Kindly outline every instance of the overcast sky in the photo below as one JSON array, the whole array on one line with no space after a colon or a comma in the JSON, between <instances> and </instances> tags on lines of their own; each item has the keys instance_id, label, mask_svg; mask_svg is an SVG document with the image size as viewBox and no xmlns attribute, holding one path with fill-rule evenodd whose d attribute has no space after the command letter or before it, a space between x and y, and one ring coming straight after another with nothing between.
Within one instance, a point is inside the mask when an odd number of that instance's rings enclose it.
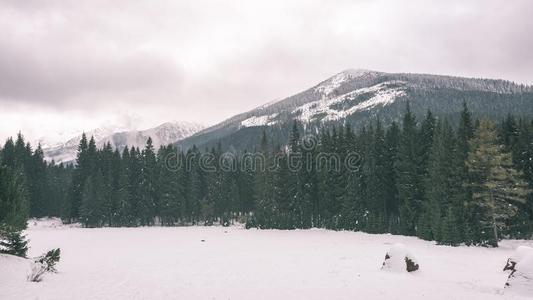
<instances>
[{"instance_id":1,"label":"overcast sky","mask_svg":"<svg viewBox=\"0 0 533 300\"><path fill-rule=\"evenodd\" d=\"M140 1L122 0L104 1L2 0L0 4L0 140L21 130L31 139L61 131L88 130L106 123L116 123L134 115L138 127L146 127L172 120L194 121L209 125L272 100L280 99L305 89L347 68L362 68L393 72L418 72L476 77L501 78L533 85L533 0L473 0L431 1L427 0L271 1Z\"/></svg>"}]
</instances>

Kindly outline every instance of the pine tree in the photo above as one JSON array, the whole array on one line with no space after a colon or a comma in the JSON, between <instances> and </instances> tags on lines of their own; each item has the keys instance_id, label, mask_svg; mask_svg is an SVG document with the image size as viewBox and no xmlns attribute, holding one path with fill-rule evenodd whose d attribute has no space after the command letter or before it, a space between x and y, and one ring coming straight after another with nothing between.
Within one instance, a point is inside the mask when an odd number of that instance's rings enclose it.
<instances>
[{"instance_id":1,"label":"pine tree","mask_svg":"<svg viewBox=\"0 0 533 300\"><path fill-rule=\"evenodd\" d=\"M339 227L343 229L354 230L363 230L363 221L366 216L366 209L364 201L364 194L362 184L362 179L361 172L354 171L356 172L348 172L346 180L346 191L341 197L341 211L339 221L340 225Z\"/></svg>"},{"instance_id":2,"label":"pine tree","mask_svg":"<svg viewBox=\"0 0 533 300\"><path fill-rule=\"evenodd\" d=\"M533 160L531 159L533 156L533 143L530 142L533 140L533 126L528 122L522 119L520 119L517 126L518 130L512 149L513 162L516 168L524 174L524 180L528 181L529 188L533 188ZM531 236L533 225L533 194L528 194L527 203L518 206L519 212L510 225L514 229L509 232L511 238L528 238Z\"/></svg>"},{"instance_id":3,"label":"pine tree","mask_svg":"<svg viewBox=\"0 0 533 300\"><path fill-rule=\"evenodd\" d=\"M396 122L393 122L388 129L385 138L385 148L386 146L384 168L383 173L386 197L387 201L387 209L389 216L387 232L396 233L395 228L397 231L399 214L399 207L398 191L396 181L396 176L394 168L397 158L400 135L400 130Z\"/></svg>"},{"instance_id":4,"label":"pine tree","mask_svg":"<svg viewBox=\"0 0 533 300\"><path fill-rule=\"evenodd\" d=\"M419 135L419 142L418 153L419 165L418 163L419 171L418 170L420 178L425 178L428 172L428 168L429 158L431 151L436 123L436 119L435 118L430 110L428 110L426 116L421 125Z\"/></svg>"},{"instance_id":5,"label":"pine tree","mask_svg":"<svg viewBox=\"0 0 533 300\"><path fill-rule=\"evenodd\" d=\"M313 226L318 226L320 223L320 215L319 208L320 210L318 187L318 180L316 166L316 139L312 136L307 136L302 142L302 166L298 175L300 177L302 194L301 199L302 216L301 217L301 228L309 228Z\"/></svg>"},{"instance_id":6,"label":"pine tree","mask_svg":"<svg viewBox=\"0 0 533 300\"><path fill-rule=\"evenodd\" d=\"M205 166L207 171L205 175L207 190L206 196L202 198L200 203L201 205L201 217L204 222L204 224L209 226L214 224L216 217L220 211L219 206L222 201L222 180L222 173L219 167L218 162L220 157L218 151L213 148L209 154L210 154L213 159L208 161Z\"/></svg>"},{"instance_id":7,"label":"pine tree","mask_svg":"<svg viewBox=\"0 0 533 300\"><path fill-rule=\"evenodd\" d=\"M18 161L16 148L11 139L8 139L4 148L0 153L0 249L0 253L3 253L25 257L28 248L26 239L21 230L26 229L29 209L27 186L25 179L24 166ZM19 134L18 141L23 137ZM17 142L20 150L20 140ZM25 151L25 147L21 148Z\"/></svg>"},{"instance_id":8,"label":"pine tree","mask_svg":"<svg viewBox=\"0 0 533 300\"><path fill-rule=\"evenodd\" d=\"M21 231L9 226L0 224L0 253L8 254L22 257L26 257L26 255L28 248L28 242L24 236Z\"/></svg>"},{"instance_id":9,"label":"pine tree","mask_svg":"<svg viewBox=\"0 0 533 300\"><path fill-rule=\"evenodd\" d=\"M161 147L158 152L159 177L160 209L160 214L162 225L173 225L177 223L180 217L183 204L183 200L178 181L178 177L175 171L166 165L168 158L177 154L177 150L171 145L167 147Z\"/></svg>"},{"instance_id":10,"label":"pine tree","mask_svg":"<svg viewBox=\"0 0 533 300\"><path fill-rule=\"evenodd\" d=\"M143 177L142 171L143 169L142 159L140 151L138 148L132 147L128 153L125 149L123 158L125 163L125 168L127 179L127 185L128 189L127 192L130 197L129 204L132 209L132 215L131 222L134 227L142 223L141 219L142 220L144 212L142 202L142 190L141 188Z\"/></svg>"},{"instance_id":11,"label":"pine tree","mask_svg":"<svg viewBox=\"0 0 533 300\"><path fill-rule=\"evenodd\" d=\"M82 194L82 202L80 208L80 219L82 223L85 227L100 227L104 222L104 214L102 211L103 205L105 201L105 197L103 189L103 182L101 172L97 172L93 175L89 176L85 182Z\"/></svg>"},{"instance_id":12,"label":"pine tree","mask_svg":"<svg viewBox=\"0 0 533 300\"><path fill-rule=\"evenodd\" d=\"M10 136L6 141L2 150L2 156L1 165L5 166L11 169L15 169L15 145L13 140Z\"/></svg>"},{"instance_id":13,"label":"pine tree","mask_svg":"<svg viewBox=\"0 0 533 300\"><path fill-rule=\"evenodd\" d=\"M447 121L437 123L434 136L433 141L428 158L428 170L424 180L426 195L417 233L419 237L430 240L433 239L440 242L448 240L448 236L453 236L455 237L459 235L454 228L441 228L441 226L446 226L444 216L449 216L455 218L457 211L455 207L459 191L453 187L461 184L458 180L457 166L454 162L455 158L455 141L453 132Z\"/></svg>"},{"instance_id":14,"label":"pine tree","mask_svg":"<svg viewBox=\"0 0 533 300\"><path fill-rule=\"evenodd\" d=\"M452 207L448 207L448 208L444 216L440 225L440 243L447 245L456 246L460 244L462 240L460 233L460 229L458 228L460 225L459 221Z\"/></svg>"},{"instance_id":15,"label":"pine tree","mask_svg":"<svg viewBox=\"0 0 533 300\"><path fill-rule=\"evenodd\" d=\"M141 225L153 225L155 218L159 213L160 209L158 196L157 175L158 174L156 156L151 137L147 139L146 145L142 153L142 179L140 189L141 189L140 194L141 199L139 204L140 206Z\"/></svg>"},{"instance_id":16,"label":"pine tree","mask_svg":"<svg viewBox=\"0 0 533 300\"><path fill-rule=\"evenodd\" d=\"M419 187L420 187L419 177L417 141L417 127L415 118L410 109L409 103L404 116L400 143L398 153L398 158L395 165L398 191L399 198L400 232L405 235L414 235L420 209L421 203Z\"/></svg>"},{"instance_id":17,"label":"pine tree","mask_svg":"<svg viewBox=\"0 0 533 300\"><path fill-rule=\"evenodd\" d=\"M376 122L375 130L372 126L369 129L370 136L363 167L363 174L365 182L367 206L369 210L368 218L372 219L367 224L368 232L380 233L384 232L388 226L387 222L389 217L387 193L386 187L387 181L385 170L386 166L386 149L384 132L379 118Z\"/></svg>"},{"instance_id":18,"label":"pine tree","mask_svg":"<svg viewBox=\"0 0 533 300\"><path fill-rule=\"evenodd\" d=\"M85 133L83 133L78 147L76 161L76 168L74 171L69 198L70 212L65 214L64 222L70 222L79 217L79 210L81 203L82 194L84 185L86 180L90 173L89 163L87 158L88 144L87 139Z\"/></svg>"},{"instance_id":19,"label":"pine tree","mask_svg":"<svg viewBox=\"0 0 533 300\"><path fill-rule=\"evenodd\" d=\"M457 205L456 216L462 228L464 241L468 244L472 244L474 241L474 232L478 231L479 220L476 219L476 212L471 209L475 206L471 205L472 199L472 192L469 185L465 185L464 183L469 181L469 176L466 162L469 154L469 143L473 136L474 128L472 118L467 106L466 102L463 102L463 107L457 132L457 141L455 161L457 165L458 182L463 184L458 185L456 187L459 191L459 198L457 198Z\"/></svg>"},{"instance_id":20,"label":"pine tree","mask_svg":"<svg viewBox=\"0 0 533 300\"><path fill-rule=\"evenodd\" d=\"M473 203L479 215L481 230L479 239L482 245L497 246L500 238L500 232L506 230L506 222L517 213L517 204L525 202L529 189L526 182L521 178L522 174L513 167L510 153L504 152L504 147L497 143L497 136L494 124L486 120L482 120L470 144L470 152L467 163L472 180L471 185L473 192Z\"/></svg>"},{"instance_id":21,"label":"pine tree","mask_svg":"<svg viewBox=\"0 0 533 300\"><path fill-rule=\"evenodd\" d=\"M255 174L254 169L250 161L244 158L249 156L249 153L245 151L241 157L239 162L240 166L238 169L241 170L238 174L239 181L238 179L239 198L238 209L243 215L247 216L254 210L255 206L255 182Z\"/></svg>"},{"instance_id":22,"label":"pine tree","mask_svg":"<svg viewBox=\"0 0 533 300\"><path fill-rule=\"evenodd\" d=\"M128 175L129 171L128 167L129 157L129 149L125 146L122 157L117 148L113 154L112 173L112 198L114 202L114 226L132 226L134 225L131 201L131 195L129 194Z\"/></svg>"},{"instance_id":23,"label":"pine tree","mask_svg":"<svg viewBox=\"0 0 533 300\"><path fill-rule=\"evenodd\" d=\"M257 225L261 228L275 228L276 224L275 224L277 209L274 199L274 195L272 187L272 179L269 166L270 166L271 160L268 141L265 130L263 131L260 144L260 149L259 154L262 159L260 164L256 166L255 187L256 194L255 205L256 212L254 218Z\"/></svg>"},{"instance_id":24,"label":"pine tree","mask_svg":"<svg viewBox=\"0 0 533 300\"><path fill-rule=\"evenodd\" d=\"M18 230L25 229L28 216L29 206L27 198L27 190L24 182L19 172L15 172L8 168L0 165L0 226L3 225Z\"/></svg>"},{"instance_id":25,"label":"pine tree","mask_svg":"<svg viewBox=\"0 0 533 300\"><path fill-rule=\"evenodd\" d=\"M194 146L187 153L186 161L188 164L187 168L191 171L189 173L188 186L188 197L187 197L189 216L190 214L190 220L193 224L197 224L200 218L201 204L204 200L207 195L207 190L204 172L199 164L200 155L200 151Z\"/></svg>"},{"instance_id":26,"label":"pine tree","mask_svg":"<svg viewBox=\"0 0 533 300\"><path fill-rule=\"evenodd\" d=\"M275 164L272 171L272 189L273 187L272 195L275 207L277 208L276 218L275 222L280 229L292 229L291 214L290 200L288 193L289 173L290 175L287 159L287 153L279 147L275 147L277 148L275 155L276 159L274 160Z\"/></svg>"},{"instance_id":27,"label":"pine tree","mask_svg":"<svg viewBox=\"0 0 533 300\"><path fill-rule=\"evenodd\" d=\"M48 214L47 208L51 206L46 197L46 186L48 185L46 175L46 163L44 160L44 156L40 144L28 160L28 165L26 168L26 172L29 185L28 187L29 191L30 215L34 217L42 217Z\"/></svg>"},{"instance_id":28,"label":"pine tree","mask_svg":"<svg viewBox=\"0 0 533 300\"><path fill-rule=\"evenodd\" d=\"M114 197L114 191L116 188L115 176L118 176L114 172L113 166L114 162L114 154L110 142L107 142L101 150L97 154L97 167L102 176L102 192L104 201L101 208L102 214L103 224L109 226L114 226L115 223L117 202L118 199Z\"/></svg>"}]
</instances>

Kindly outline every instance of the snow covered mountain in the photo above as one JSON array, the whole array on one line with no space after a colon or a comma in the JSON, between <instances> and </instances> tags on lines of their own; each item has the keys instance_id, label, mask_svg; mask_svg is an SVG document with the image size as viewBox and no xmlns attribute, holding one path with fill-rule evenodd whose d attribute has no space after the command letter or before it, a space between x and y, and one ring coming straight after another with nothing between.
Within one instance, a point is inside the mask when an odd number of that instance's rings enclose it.
<instances>
[{"instance_id":1,"label":"snow covered mountain","mask_svg":"<svg viewBox=\"0 0 533 300\"><path fill-rule=\"evenodd\" d=\"M286 141L289 127L293 120L300 120L309 131L322 124L335 124L347 122L355 126L366 123L369 119L378 117L386 123L399 120L404 112L407 100L411 105L413 112L420 117L429 109L437 115L454 117L462 108L462 102L466 102L475 115L496 118L511 113L518 115L533 114L533 87L502 80L484 79L422 74L398 73L389 73L360 69L350 69L339 73L311 88L277 102L264 105L245 113L235 116L179 142L184 147L210 145L220 142L224 147L232 147L238 149L249 148L257 145L259 134L264 128L272 137L282 143Z\"/></svg>"},{"instance_id":2,"label":"snow covered mountain","mask_svg":"<svg viewBox=\"0 0 533 300\"><path fill-rule=\"evenodd\" d=\"M167 122L156 127L143 130L135 130L122 126L106 126L86 132L87 137L93 136L99 148L108 142L115 148L121 150L126 146L144 147L148 137L152 138L154 146L156 149L161 145L168 145L190 136L204 128L204 126L196 123L184 122ZM49 161L53 160L57 162L71 162L75 160L77 148L82 135L80 133L66 141L49 145L44 138L41 143L45 157Z\"/></svg>"}]
</instances>

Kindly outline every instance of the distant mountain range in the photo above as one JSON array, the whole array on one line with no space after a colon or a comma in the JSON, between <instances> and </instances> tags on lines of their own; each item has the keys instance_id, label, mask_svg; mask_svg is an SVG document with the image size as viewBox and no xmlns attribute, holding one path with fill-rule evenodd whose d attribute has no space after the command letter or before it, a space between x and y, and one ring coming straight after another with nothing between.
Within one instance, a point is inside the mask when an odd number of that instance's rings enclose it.
<instances>
[{"instance_id":1,"label":"distant mountain range","mask_svg":"<svg viewBox=\"0 0 533 300\"><path fill-rule=\"evenodd\" d=\"M204 126L196 123L184 122L167 122L156 127L143 130L137 130L127 129L121 126L107 126L86 132L88 138L94 136L98 148L109 142L115 148L122 150L125 146L144 147L148 137L152 138L154 146L156 149L161 145L166 145L174 143L195 133L203 129ZM44 154L46 159L50 161L53 160L57 162L71 162L75 160L78 145L81 138L81 133L64 142L60 142L53 144L46 144L46 138L41 139Z\"/></svg>"},{"instance_id":2,"label":"distant mountain range","mask_svg":"<svg viewBox=\"0 0 533 300\"><path fill-rule=\"evenodd\" d=\"M287 142L290 128L294 120L298 120L307 132L316 132L318 127L343 124L347 122L357 127L379 117L385 124L395 121L400 121L408 101L412 110L419 119L423 117L429 108L437 117L457 119L464 100L475 117L504 118L509 113L519 116L531 117L533 113L533 87L502 80L470 78L423 74L399 73L389 73L359 69L350 69L339 73L302 92L279 101L266 104L247 112L239 114L211 127L206 128L198 124L182 122L169 122L154 128L143 130L135 130L119 127L104 127L85 133L89 136L94 136L99 148L109 141L115 148L123 149L126 145L138 147L143 147L148 137L152 137L155 147L173 143L185 149L195 145L202 149L215 146L220 143L224 149L250 150L257 146L262 130L266 131L273 142L281 145ZM58 162L69 162L75 160L76 152L81 133L63 142L51 144L41 140L46 159Z\"/></svg>"},{"instance_id":3,"label":"distant mountain range","mask_svg":"<svg viewBox=\"0 0 533 300\"><path fill-rule=\"evenodd\" d=\"M356 127L378 117L385 123L400 120L409 101L412 110L420 119L429 109L436 115L440 117L457 118L464 100L475 116L479 117L500 118L510 113L529 117L533 115L533 87L502 80L467 78L424 74L390 73L358 69L350 69L337 74L302 92L277 102L268 104L235 116L177 142L180 147L187 148L196 145L201 148L214 146L220 142L225 149L251 149L258 144L261 131L266 130L275 143L283 144L287 141L289 129L294 120L299 120L307 131L313 131L320 126L336 125L348 122Z\"/></svg>"}]
</instances>

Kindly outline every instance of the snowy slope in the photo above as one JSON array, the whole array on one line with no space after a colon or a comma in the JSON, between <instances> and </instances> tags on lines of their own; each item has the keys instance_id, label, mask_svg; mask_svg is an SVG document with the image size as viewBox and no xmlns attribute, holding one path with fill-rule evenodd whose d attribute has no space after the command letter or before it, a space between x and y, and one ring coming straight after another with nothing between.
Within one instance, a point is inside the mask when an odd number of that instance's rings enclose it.
<instances>
[{"instance_id":1,"label":"snowy slope","mask_svg":"<svg viewBox=\"0 0 533 300\"><path fill-rule=\"evenodd\" d=\"M204 128L202 125L196 123L184 122L168 122L153 128L137 131L117 132L100 140L97 142L98 146L102 146L109 141L113 147L121 149L126 145L130 146L143 147L150 136L156 149L161 145L167 145L188 137Z\"/></svg>"},{"instance_id":2,"label":"snowy slope","mask_svg":"<svg viewBox=\"0 0 533 300\"><path fill-rule=\"evenodd\" d=\"M266 127L276 128L280 131L286 130L293 120L300 120L308 128L322 124L342 124L346 121L355 126L361 124L378 115L385 123L400 119L405 109L405 103L409 101L416 116L420 117L430 109L436 114L450 115L459 112L462 108L462 101L466 101L474 115L491 116L505 115L509 113L527 115L533 113L533 87L517 84L504 80L484 79L422 74L400 73L389 73L360 69L349 69L335 75L308 89L279 101L269 103L247 112L235 116L199 132L179 142L180 145L186 148L193 145L202 146L220 142L230 148L243 149L243 145L255 145L253 138L260 135L260 131ZM287 132L278 134L285 137ZM275 141L282 143L286 141Z\"/></svg>"},{"instance_id":3,"label":"snowy slope","mask_svg":"<svg viewBox=\"0 0 533 300\"><path fill-rule=\"evenodd\" d=\"M507 299L524 300L532 297L509 294L504 287L508 273L501 271L507 259L518 245L533 245L533 241L504 241L499 249L437 246L430 242L411 237L366 234L357 232L318 230L247 230L236 227L181 227L109 228L95 229L52 227L34 226L26 232L31 240L30 255L36 256L51 248L60 247L62 255L57 274L47 274L41 283L26 282L23 262L18 266L0 259L0 299L181 299L388 299L498 300ZM381 270L385 254L395 242L405 244L420 264L420 270L414 273L398 273Z\"/></svg>"},{"instance_id":4,"label":"snowy slope","mask_svg":"<svg viewBox=\"0 0 533 300\"><path fill-rule=\"evenodd\" d=\"M168 122L156 127L143 130L135 130L128 126L105 126L85 133L89 139L93 135L98 147L101 147L108 142L115 148L123 149L126 145L143 148L149 136L152 138L156 150L161 145L165 145L170 144L192 135L205 127L197 123L183 122ZM43 151L47 160L54 160L57 162L70 162L75 160L78 145L81 138L81 132L79 134L67 140L66 142L50 145L46 142L46 138L42 139Z\"/></svg>"},{"instance_id":5,"label":"snowy slope","mask_svg":"<svg viewBox=\"0 0 533 300\"><path fill-rule=\"evenodd\" d=\"M321 116L323 121L331 121L343 119L353 114L358 111L371 109L379 105L383 106L394 102L399 97L405 95L404 89L405 83L400 81L394 82L391 81L378 84L367 88L363 88L352 91L337 97L329 98L325 96L323 99L305 104L294 110L292 113L297 116L296 118L302 121L307 122L317 119ZM364 101L357 101L357 97L365 96ZM324 93L331 93L329 88L324 90ZM357 102L352 104L349 102Z\"/></svg>"},{"instance_id":6,"label":"snowy slope","mask_svg":"<svg viewBox=\"0 0 533 300\"><path fill-rule=\"evenodd\" d=\"M82 132L76 132L76 134L68 136L68 140L59 140L57 137L53 138L44 137L39 140L44 153L45 159L50 160L54 160L57 162L69 162L75 160L78 145L82 135ZM130 126L116 125L107 125L85 132L88 137L93 136L95 141L99 141L117 132L132 130Z\"/></svg>"}]
</instances>

